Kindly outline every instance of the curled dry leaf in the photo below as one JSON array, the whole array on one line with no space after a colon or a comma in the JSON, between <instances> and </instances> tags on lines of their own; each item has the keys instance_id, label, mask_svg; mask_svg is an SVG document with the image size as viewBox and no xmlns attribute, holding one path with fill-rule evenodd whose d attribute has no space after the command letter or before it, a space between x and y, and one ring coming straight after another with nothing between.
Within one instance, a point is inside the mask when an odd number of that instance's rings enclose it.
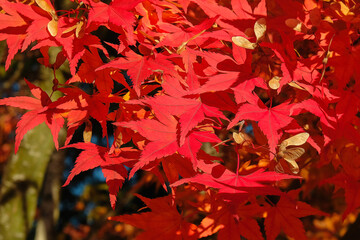
<instances>
[{"instance_id":1,"label":"curled dry leaf","mask_svg":"<svg viewBox=\"0 0 360 240\"><path fill-rule=\"evenodd\" d=\"M238 133L234 132L233 135L233 137L236 143L238 144L242 144L245 140L245 135L241 132Z\"/></svg>"},{"instance_id":2,"label":"curled dry leaf","mask_svg":"<svg viewBox=\"0 0 360 240\"><path fill-rule=\"evenodd\" d=\"M287 149L278 153L279 156L284 158L286 160L295 160L301 156L305 153L305 150L303 148L299 147L297 147L293 148Z\"/></svg>"},{"instance_id":3,"label":"curled dry leaf","mask_svg":"<svg viewBox=\"0 0 360 240\"><path fill-rule=\"evenodd\" d=\"M246 142L247 137L246 134L242 133L241 131L245 123L245 121L244 120L240 121L237 125L236 123L236 127L238 124L239 128L238 133L234 132L233 133L233 138L237 144L242 144L245 140Z\"/></svg>"},{"instance_id":4,"label":"curled dry leaf","mask_svg":"<svg viewBox=\"0 0 360 240\"><path fill-rule=\"evenodd\" d=\"M284 158L289 165L292 172L292 173L296 174L299 172L299 168L295 160L302 156L305 152L304 148L296 147L294 148L286 149L285 151L281 151L278 155Z\"/></svg>"},{"instance_id":5,"label":"curled dry leaf","mask_svg":"<svg viewBox=\"0 0 360 240\"><path fill-rule=\"evenodd\" d=\"M283 167L279 161L275 166L274 170L276 171L274 172L282 173L286 172L285 171Z\"/></svg>"},{"instance_id":6,"label":"curled dry leaf","mask_svg":"<svg viewBox=\"0 0 360 240\"><path fill-rule=\"evenodd\" d=\"M286 160L289 165L290 169L293 174L295 174L299 173L299 167L296 161L294 160L287 160L286 158Z\"/></svg>"},{"instance_id":7,"label":"curled dry leaf","mask_svg":"<svg viewBox=\"0 0 360 240\"><path fill-rule=\"evenodd\" d=\"M304 133L300 133L289 138L284 140L281 144L280 146L286 147L289 146L298 146L302 145L306 142L309 137L309 133L305 132Z\"/></svg>"},{"instance_id":8,"label":"curled dry leaf","mask_svg":"<svg viewBox=\"0 0 360 240\"><path fill-rule=\"evenodd\" d=\"M86 121L85 124L85 128L83 134L83 138L85 143L87 143L91 142L92 134L92 125L91 121Z\"/></svg>"},{"instance_id":9,"label":"curled dry leaf","mask_svg":"<svg viewBox=\"0 0 360 240\"><path fill-rule=\"evenodd\" d=\"M49 13L52 18L57 20L57 16L54 8L49 0L35 0L35 1L40 8Z\"/></svg>"},{"instance_id":10,"label":"curled dry leaf","mask_svg":"<svg viewBox=\"0 0 360 240\"><path fill-rule=\"evenodd\" d=\"M57 35L58 31L58 22L57 20L53 18L47 25L47 28L49 32L51 35L51 36L55 37Z\"/></svg>"},{"instance_id":11,"label":"curled dry leaf","mask_svg":"<svg viewBox=\"0 0 360 240\"><path fill-rule=\"evenodd\" d=\"M268 83L269 87L274 90L277 90L280 86L280 80L281 78L277 76L274 76Z\"/></svg>"},{"instance_id":12,"label":"curled dry leaf","mask_svg":"<svg viewBox=\"0 0 360 240\"><path fill-rule=\"evenodd\" d=\"M82 38L84 35L85 31L86 23L85 19L82 19L76 24L75 35L77 38Z\"/></svg>"},{"instance_id":13,"label":"curled dry leaf","mask_svg":"<svg viewBox=\"0 0 360 240\"><path fill-rule=\"evenodd\" d=\"M290 85L292 87L302 90L306 90L306 89L298 85L295 81L292 81L287 84Z\"/></svg>"},{"instance_id":14,"label":"curled dry leaf","mask_svg":"<svg viewBox=\"0 0 360 240\"><path fill-rule=\"evenodd\" d=\"M77 26L78 25L74 25L70 27L63 31L62 30L62 34L65 34L70 32L74 30L76 30Z\"/></svg>"},{"instance_id":15,"label":"curled dry leaf","mask_svg":"<svg viewBox=\"0 0 360 240\"><path fill-rule=\"evenodd\" d=\"M39 7L45 11L51 13L49 12L54 11L54 9L52 5L49 0L35 0L35 1Z\"/></svg>"},{"instance_id":16,"label":"curled dry leaf","mask_svg":"<svg viewBox=\"0 0 360 240\"><path fill-rule=\"evenodd\" d=\"M306 151L302 148L298 147L287 149L288 146L299 146L303 144L308 140L309 134L307 133L300 133L287 139L282 142L279 149L278 156L283 158L289 165L290 169L292 173L296 174L299 172L299 168L295 160L302 156L305 152ZM275 166L275 171L283 172L283 169L280 162Z\"/></svg>"},{"instance_id":17,"label":"curled dry leaf","mask_svg":"<svg viewBox=\"0 0 360 240\"><path fill-rule=\"evenodd\" d=\"M257 20L254 25L254 30L257 41L257 42L262 38L264 37L266 30L266 22L265 18L261 18Z\"/></svg>"},{"instance_id":18,"label":"curled dry leaf","mask_svg":"<svg viewBox=\"0 0 360 240\"><path fill-rule=\"evenodd\" d=\"M247 39L243 37L239 36L234 36L236 37L232 37L232 41L238 46L248 49L255 49L257 45L258 44L254 43L251 42Z\"/></svg>"}]
</instances>

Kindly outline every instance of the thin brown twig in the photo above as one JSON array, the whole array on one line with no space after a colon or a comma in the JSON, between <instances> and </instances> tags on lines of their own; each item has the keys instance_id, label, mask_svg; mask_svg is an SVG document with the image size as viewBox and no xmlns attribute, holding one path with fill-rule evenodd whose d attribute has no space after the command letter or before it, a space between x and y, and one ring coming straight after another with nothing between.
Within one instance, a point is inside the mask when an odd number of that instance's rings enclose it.
<instances>
[{"instance_id":1,"label":"thin brown twig","mask_svg":"<svg viewBox=\"0 0 360 240\"><path fill-rule=\"evenodd\" d=\"M336 35L334 34L331 39L328 46L328 49L325 54L325 58L323 60L323 69L321 77L319 81L320 84L324 76L326 68L327 62L328 64L328 60L330 53L329 54L330 50L330 49L334 36Z\"/></svg>"}]
</instances>

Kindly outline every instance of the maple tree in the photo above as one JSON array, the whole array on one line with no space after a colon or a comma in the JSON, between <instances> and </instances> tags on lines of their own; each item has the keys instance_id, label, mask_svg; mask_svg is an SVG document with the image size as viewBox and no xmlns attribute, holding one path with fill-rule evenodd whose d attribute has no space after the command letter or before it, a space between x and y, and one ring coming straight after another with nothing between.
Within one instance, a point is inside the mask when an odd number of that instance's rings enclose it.
<instances>
[{"instance_id":1,"label":"maple tree","mask_svg":"<svg viewBox=\"0 0 360 240\"><path fill-rule=\"evenodd\" d=\"M276 239L280 233L296 239L307 239L306 231L300 218L311 215L328 216L333 214L308 200L317 188L334 185L341 190L347 206L341 210L344 219L359 207L360 154L359 109L360 72L356 66L360 59L360 2L343 0L306 0L300 1L260 0L256 1L238 0L116 0L103 2L98 0L74 0L71 9L59 9L49 0L37 0L30 2L0 0L0 40L7 40L8 52L5 68L9 68L17 51L40 51L43 56L38 62L54 71L52 92L59 91L63 95L57 99L27 80L28 86L34 98L23 96L1 99L0 104L29 110L17 124L15 147L16 153L27 131L44 122L50 129L57 149L59 131L66 122L67 135L64 148L76 148L82 150L64 186L68 185L79 173L100 166L109 187L110 204L115 209L117 193L127 179L131 178L141 170L155 174L169 196L152 199L137 195L152 211L138 214L115 216L110 219L131 224L146 231L138 235L138 239L196 239L216 235L220 239ZM91 142L92 121L98 122L108 143L105 148ZM56 74L62 64L68 64L71 75L64 84L57 81ZM110 42L97 33L97 29L105 29L117 37ZM83 125L83 142L73 143L72 136ZM55 47L61 48L54 62L50 62L49 49ZM79 83L91 85L91 91L85 91ZM223 154L211 154L208 148L218 151ZM113 133L114 141L109 142L109 132Z\"/></svg>"}]
</instances>

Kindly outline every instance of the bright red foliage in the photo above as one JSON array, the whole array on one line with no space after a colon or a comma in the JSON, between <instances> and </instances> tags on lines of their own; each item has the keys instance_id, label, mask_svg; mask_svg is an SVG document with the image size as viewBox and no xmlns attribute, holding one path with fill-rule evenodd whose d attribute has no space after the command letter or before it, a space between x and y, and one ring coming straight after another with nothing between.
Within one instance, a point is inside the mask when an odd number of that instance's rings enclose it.
<instances>
[{"instance_id":1,"label":"bright red foliage","mask_svg":"<svg viewBox=\"0 0 360 240\"><path fill-rule=\"evenodd\" d=\"M59 129L67 122L67 138L64 148L72 147L83 150L65 184L66 186L78 173L101 166L109 188L111 205L115 208L116 195L126 178L131 178L139 170L149 171L156 175L165 188L170 184L171 192L167 198L149 199L139 196L153 212L119 216L111 219L128 223L145 230L138 239L195 239L217 234L219 239L263 239L274 239L282 232L296 239L306 239L307 235L300 218L310 215L325 215L304 202L315 186L333 184L344 189L347 206L343 213L344 218L359 207L360 153L359 85L360 73L357 65L360 59L360 4L355 1L335 0L324 1L236 0L112 0L109 4L93 0L74 1L79 6L68 13L55 9L50 1L40 0L28 4L17 1L0 0L0 40L6 40L9 48L5 68L8 69L15 54L28 48L39 49L43 55L39 62L55 71L66 61L72 75L64 84L54 83L53 91L60 91L64 95L54 101L41 89L28 82L29 87L35 98L21 97L1 99L0 104L32 110L23 115L17 126L15 152L26 132L44 121L51 129L56 148ZM91 131L88 125L91 118L101 124L103 136L108 139L108 122L113 124L115 142L105 147L97 146L86 139L81 143L69 144L75 132L81 125L87 125L86 131ZM107 42L94 30L106 28L118 37L111 42ZM61 47L55 64L49 64L48 47ZM310 133L309 139L283 141L302 132ZM92 84L92 94L85 93L76 82ZM218 158L210 154L209 142L221 154ZM293 187L290 182L297 182L299 189L287 194ZM312 168L318 172L318 178L309 177ZM129 176L125 166L132 169ZM293 171L299 165L300 173ZM198 219L187 216L189 212ZM180 214L177 209L183 207Z\"/></svg>"}]
</instances>

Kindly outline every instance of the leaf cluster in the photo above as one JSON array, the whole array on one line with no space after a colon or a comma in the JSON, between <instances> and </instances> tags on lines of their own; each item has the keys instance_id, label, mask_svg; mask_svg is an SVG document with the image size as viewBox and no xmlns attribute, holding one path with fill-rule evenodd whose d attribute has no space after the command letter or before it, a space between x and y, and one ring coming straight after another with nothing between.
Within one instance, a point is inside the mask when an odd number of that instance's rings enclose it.
<instances>
[{"instance_id":1,"label":"leaf cluster","mask_svg":"<svg viewBox=\"0 0 360 240\"><path fill-rule=\"evenodd\" d=\"M38 62L54 70L52 92L59 91L64 95L55 100L39 87L27 81L33 97L22 96L0 100L0 104L29 110L17 124L15 152L19 149L21 140L28 131L43 122L50 128L56 148L59 148L58 133L65 123L68 130L64 148L76 148L82 150L71 173L64 185L68 185L78 173L100 166L108 184L111 206L115 209L117 193L126 179L130 179L141 170L153 173L169 193L166 197L154 199L138 196L152 211L138 214L117 216L111 219L128 223L144 230L137 239L196 239L217 234L218 239L274 239L282 232L295 239L309 239L300 218L311 215L326 216L315 202L313 207L306 203L317 188L331 184L343 190L347 208L338 211L345 218L360 206L358 195L360 174L359 135L359 73L360 5L354 1L284 1L276 0L244 1L234 0L136 0L128 1L114 0L107 3L94 0L75 1L71 10L56 9L50 0L27 2L0 0L0 40L6 40L9 50L5 66L7 70L18 51L39 49L43 56ZM101 125L103 138L109 139L109 125L112 129L114 141L103 147L91 143L92 121L96 121ZM59 83L55 74L63 64L68 64L71 75L65 83ZM71 143L73 134L84 125L83 142ZM95 31L105 28L117 38L109 41ZM62 48L55 60L50 60L48 50L54 47ZM84 91L79 83L91 84L91 92Z\"/></svg>"}]
</instances>

